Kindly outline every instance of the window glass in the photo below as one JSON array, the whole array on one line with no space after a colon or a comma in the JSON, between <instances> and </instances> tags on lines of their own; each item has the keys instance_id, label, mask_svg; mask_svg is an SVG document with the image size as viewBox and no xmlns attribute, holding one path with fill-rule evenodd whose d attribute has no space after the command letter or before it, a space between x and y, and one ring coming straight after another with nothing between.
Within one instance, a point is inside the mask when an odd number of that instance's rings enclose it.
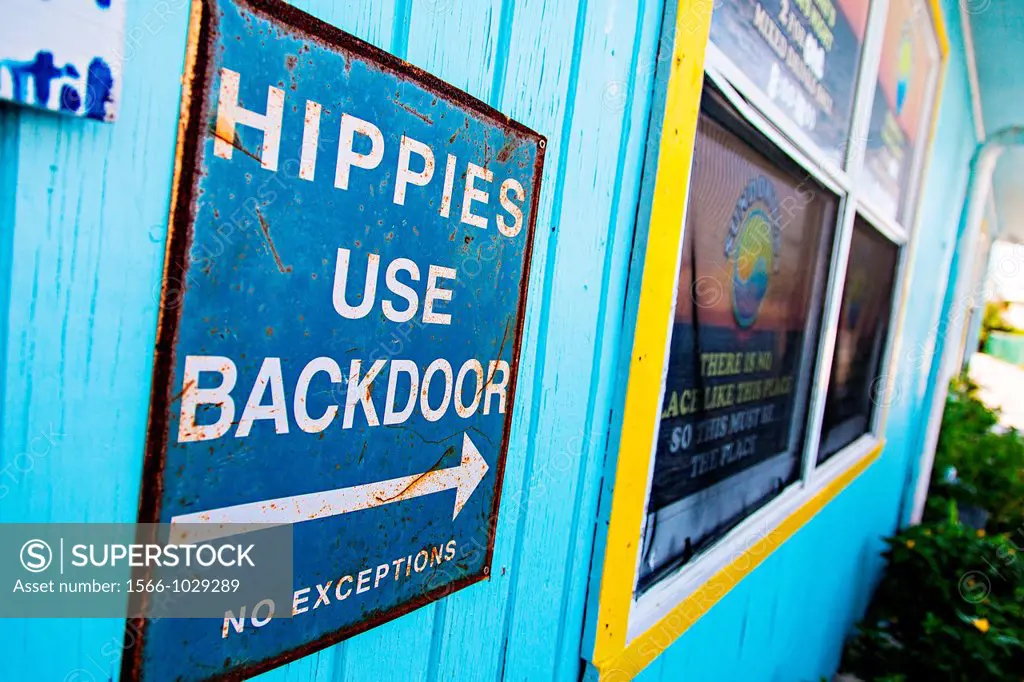
<instances>
[{"instance_id":1,"label":"window glass","mask_svg":"<svg viewBox=\"0 0 1024 682\"><path fill-rule=\"evenodd\" d=\"M893 290L899 253L898 247L857 216L854 226L839 318L829 386L827 393L818 458L819 464L868 431L875 407L874 399L884 388L879 370L888 333Z\"/></svg>"},{"instance_id":2,"label":"window glass","mask_svg":"<svg viewBox=\"0 0 1024 682\"><path fill-rule=\"evenodd\" d=\"M878 212L889 218L910 223L909 209L912 202L921 155L928 136L932 104L940 63L940 58L931 18L925 0L891 0L882 41L882 52L865 150L863 187Z\"/></svg>"},{"instance_id":3,"label":"window glass","mask_svg":"<svg viewBox=\"0 0 1024 682\"><path fill-rule=\"evenodd\" d=\"M715 5L711 30L711 40L747 78L802 129L824 150L845 150L853 110L854 92L868 13L869 0L719 0Z\"/></svg>"},{"instance_id":4,"label":"window glass","mask_svg":"<svg viewBox=\"0 0 1024 682\"><path fill-rule=\"evenodd\" d=\"M706 90L696 140L673 327L671 331L664 401L657 438L653 479L646 521L638 586L640 592L688 561L799 477L810 380L817 343L828 252L837 215L838 198L802 173L738 118L715 94Z\"/></svg>"}]
</instances>

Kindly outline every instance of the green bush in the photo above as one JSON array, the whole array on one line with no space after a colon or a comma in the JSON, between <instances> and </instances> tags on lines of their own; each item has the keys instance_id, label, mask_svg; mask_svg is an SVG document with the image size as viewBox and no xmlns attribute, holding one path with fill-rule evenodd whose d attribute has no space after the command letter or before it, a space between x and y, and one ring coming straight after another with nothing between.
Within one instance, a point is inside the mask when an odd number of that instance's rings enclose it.
<instances>
[{"instance_id":1,"label":"green bush","mask_svg":"<svg viewBox=\"0 0 1024 682\"><path fill-rule=\"evenodd\" d=\"M936 451L926 517L930 521L946 518L952 501L959 509L972 506L989 512L988 531L994 533L1010 531L1020 527L1024 518L1024 439L1015 429L1002 432L992 430L998 424L998 414L984 405L977 397L977 386L962 378L952 384L946 404ZM955 471L955 480L950 480L949 471Z\"/></svg>"},{"instance_id":2,"label":"green bush","mask_svg":"<svg viewBox=\"0 0 1024 682\"><path fill-rule=\"evenodd\" d=\"M1024 440L1017 432L998 429L998 413L986 407L977 397L977 387L964 378L952 384L942 420L924 525L908 528L887 541L887 570L865 617L846 647L842 669L873 682L999 682L1022 679L1024 672L1024 536ZM976 530L959 523L969 507L988 512L984 527Z\"/></svg>"},{"instance_id":3,"label":"green bush","mask_svg":"<svg viewBox=\"0 0 1024 682\"><path fill-rule=\"evenodd\" d=\"M1024 556L1019 556L1017 543L1024 549L1024 532L993 537L951 522L911 527L887 541L888 569L866 617L847 646L842 669L864 680L918 682L991 682L1020 679L1024 668Z\"/></svg>"}]
</instances>

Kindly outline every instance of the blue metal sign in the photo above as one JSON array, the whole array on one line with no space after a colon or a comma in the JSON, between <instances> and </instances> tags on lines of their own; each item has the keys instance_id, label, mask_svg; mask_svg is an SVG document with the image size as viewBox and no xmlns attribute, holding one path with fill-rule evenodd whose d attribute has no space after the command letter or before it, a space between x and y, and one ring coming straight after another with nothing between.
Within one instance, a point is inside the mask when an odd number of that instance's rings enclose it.
<instances>
[{"instance_id":1,"label":"blue metal sign","mask_svg":"<svg viewBox=\"0 0 1024 682\"><path fill-rule=\"evenodd\" d=\"M159 620L130 623L123 677L151 682L244 678L333 643L488 577L507 446L545 141L542 137L446 84L291 7L269 0L203 0L194 10L156 362L140 521L206 525L214 537L233 523L294 524L294 593L291 603L240 603L221 620Z\"/></svg>"}]
</instances>

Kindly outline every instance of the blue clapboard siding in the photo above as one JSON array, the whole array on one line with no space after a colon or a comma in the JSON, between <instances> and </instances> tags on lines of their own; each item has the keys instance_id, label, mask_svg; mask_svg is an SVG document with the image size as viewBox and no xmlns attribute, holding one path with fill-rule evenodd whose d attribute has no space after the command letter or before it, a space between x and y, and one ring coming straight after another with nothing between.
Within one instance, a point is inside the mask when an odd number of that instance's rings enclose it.
<instances>
[{"instance_id":1,"label":"blue clapboard siding","mask_svg":"<svg viewBox=\"0 0 1024 682\"><path fill-rule=\"evenodd\" d=\"M175 138L187 10L181 0L129 3L128 28L139 27L138 44L126 46L123 105L115 125L80 120L0 105L0 259L1 329L0 386L0 468L20 466L0 503L0 522L49 521L133 521L136 515ZM86 682L116 678L124 624L121 620L0 621L0 678L7 680L62 680ZM34 456L19 458L39 435Z\"/></svg>"},{"instance_id":2,"label":"blue clapboard siding","mask_svg":"<svg viewBox=\"0 0 1024 682\"><path fill-rule=\"evenodd\" d=\"M547 136L548 143L519 383L491 580L258 679L276 682L578 680L579 650L609 409L616 403L617 369L631 339L622 332L630 259L663 3L659 0L396 0L390 1L295 0L295 5L447 80ZM124 90L119 121L108 127L0 105L0 467L9 465L40 434L48 438L0 500L0 521L134 521L138 495L187 19L185 0L139 0L129 4ZM918 389L918 367L901 376L901 399L891 407L886 455L640 676L643 681L814 680L836 668L842 636L860 613L880 569L878 537L895 527L908 466L917 458L925 399ZM917 253L902 352L926 343L938 317L934 263L949 263L955 210L950 203L963 192L965 159L973 144L964 68L954 48L922 221L926 234ZM117 678L122 621L24 621L0 621L0 679L87 682ZM961 44L954 2L946 2L953 46Z\"/></svg>"}]
</instances>

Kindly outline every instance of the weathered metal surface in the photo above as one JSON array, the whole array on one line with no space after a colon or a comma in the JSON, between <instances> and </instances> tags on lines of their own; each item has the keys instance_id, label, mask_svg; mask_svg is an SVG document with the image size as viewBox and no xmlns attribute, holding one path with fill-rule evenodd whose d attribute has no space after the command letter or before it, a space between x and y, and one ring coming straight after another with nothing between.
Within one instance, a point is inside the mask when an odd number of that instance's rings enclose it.
<instances>
[{"instance_id":1,"label":"weathered metal surface","mask_svg":"<svg viewBox=\"0 0 1024 682\"><path fill-rule=\"evenodd\" d=\"M124 678L150 680L242 679L372 627L482 579L489 573L512 406L545 141L542 137L443 82L293 8L272 1L209 0L194 8L157 350L140 520L208 524L248 522L294 523L295 602L273 605L278 616L290 610L292 618L269 618L269 605L243 604L225 620L163 620L129 624Z\"/></svg>"}]
</instances>

